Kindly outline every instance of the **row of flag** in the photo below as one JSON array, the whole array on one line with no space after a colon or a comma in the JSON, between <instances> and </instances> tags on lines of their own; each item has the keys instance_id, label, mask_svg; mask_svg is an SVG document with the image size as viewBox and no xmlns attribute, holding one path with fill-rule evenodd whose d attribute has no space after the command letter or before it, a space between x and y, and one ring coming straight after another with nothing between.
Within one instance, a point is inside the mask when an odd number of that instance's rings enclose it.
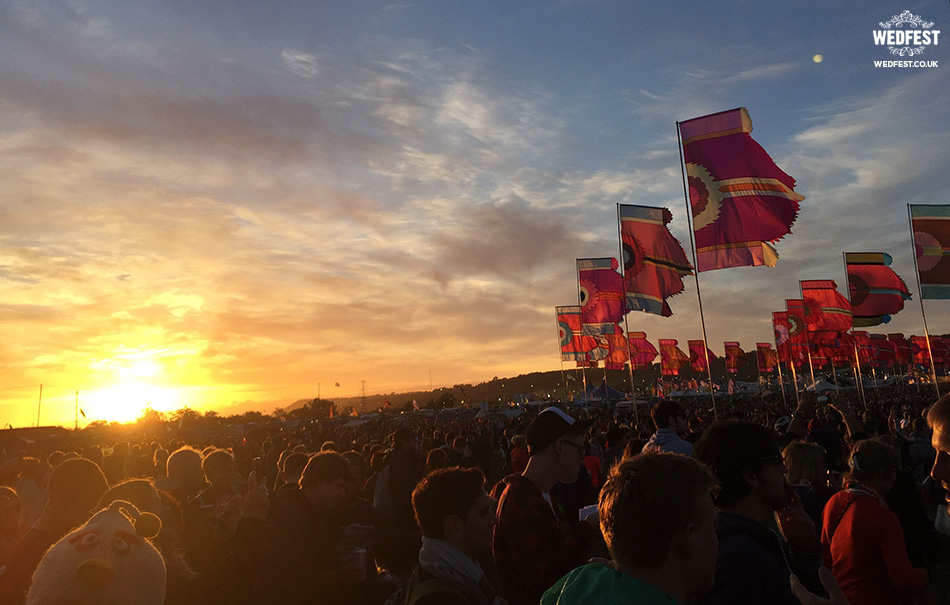
<instances>
[{"instance_id":1,"label":"row of flag","mask_svg":"<svg viewBox=\"0 0 950 605\"><path fill-rule=\"evenodd\" d=\"M562 358L586 367L603 361L606 367L642 367L658 354L641 331L625 337L621 325L626 312L639 311L669 317L672 313L667 299L684 291L683 278L697 271L760 265L775 266L778 256L773 244L790 233L804 196L794 192L795 180L780 169L762 147L751 138L752 124L747 109L740 108L679 123L696 267L689 262L684 248L668 229L673 214L666 208L618 204L618 222L623 264L612 257L577 259L579 305L556 307ZM849 288L847 298L839 293L834 280L805 280L800 282L801 298L787 301L786 310L773 315L776 350L768 343L757 343L761 368L774 367L779 360L799 364L810 357L811 363L837 363L849 349L856 363L888 362L890 337L853 330L887 323L912 297L905 283L891 268L892 256L883 252L856 252L844 254ZM950 298L950 206L910 205L909 209L922 299ZM690 356L676 348L676 341L659 340L660 349L672 373L680 362L705 371L712 356L702 341L689 341ZM736 342L726 343L727 366L744 355ZM908 357L895 351L894 360Z\"/></svg>"},{"instance_id":2,"label":"row of flag","mask_svg":"<svg viewBox=\"0 0 950 605\"><path fill-rule=\"evenodd\" d=\"M874 334L864 331L839 332L832 330L808 330L806 322L789 321L787 312L773 313L775 343L757 342L755 348L759 374L777 372L780 361L798 369L812 367L818 370L831 364L833 368L861 366L874 369L902 367L912 364L930 366L932 361L938 367L950 366L950 338L929 337L913 335L907 338L902 333ZM628 363L633 370L641 370L651 365L659 356L661 375L678 377L683 369L690 368L696 372L707 373L709 363L724 358L727 374L736 374L747 364L747 356L738 341L723 342L723 356L717 356L702 339L687 341L687 353L680 349L677 339L659 339L656 347L649 341L645 332L631 332L625 337L618 325L615 333L595 337L582 334L579 306L557 306L558 327L562 335L561 348L562 361L576 361L579 367L599 367L602 362L605 369L624 369Z\"/></svg>"}]
</instances>

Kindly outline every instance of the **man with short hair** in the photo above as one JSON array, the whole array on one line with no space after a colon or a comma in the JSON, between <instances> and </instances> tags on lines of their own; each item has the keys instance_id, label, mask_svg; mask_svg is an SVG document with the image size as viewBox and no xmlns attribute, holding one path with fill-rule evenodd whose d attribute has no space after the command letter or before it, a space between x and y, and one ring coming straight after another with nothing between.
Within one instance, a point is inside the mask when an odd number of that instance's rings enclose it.
<instances>
[{"instance_id":1,"label":"man with short hair","mask_svg":"<svg viewBox=\"0 0 950 605\"><path fill-rule=\"evenodd\" d=\"M693 445L681 437L687 433L688 427L686 413L678 403L664 400L655 404L651 410L651 417L656 429L650 439L642 448L643 453L656 451L691 455L693 451Z\"/></svg>"},{"instance_id":2,"label":"man with short hair","mask_svg":"<svg viewBox=\"0 0 950 605\"><path fill-rule=\"evenodd\" d=\"M950 503L950 394L944 396L931 406L927 413L927 423L932 430L931 443L936 452L936 456L930 474L933 479L939 482L947 492L947 502Z\"/></svg>"},{"instance_id":3,"label":"man with short hair","mask_svg":"<svg viewBox=\"0 0 950 605\"><path fill-rule=\"evenodd\" d=\"M541 412L529 425L526 436L529 459L523 474L507 476L492 489L492 496L498 498L497 524L494 531L492 548L499 575L500 593L513 605L537 605L542 594L567 572L588 561L587 546L596 532L595 525L580 520L570 535L565 535L559 519L555 487L557 483L573 483L577 478L582 462L589 422L576 420L560 409L552 406Z\"/></svg>"},{"instance_id":4,"label":"man with short hair","mask_svg":"<svg viewBox=\"0 0 950 605\"><path fill-rule=\"evenodd\" d=\"M91 461L80 457L63 461L51 471L48 481L48 500L38 520L25 536L15 546L8 565L0 575L0 603L11 605L24 602L32 576L44 554L48 549L71 530L84 524L91 516L99 500L108 488L107 480L101 469Z\"/></svg>"},{"instance_id":5,"label":"man with short hair","mask_svg":"<svg viewBox=\"0 0 950 605\"><path fill-rule=\"evenodd\" d=\"M547 591L541 601L542 605L580 605L590 603L687 603L693 596L706 592L714 586L718 544L715 528L717 512L709 491L716 481L708 468L691 458L670 453L648 453L625 460L613 468L601 492L599 507L600 525L615 567L592 563L573 570Z\"/></svg>"},{"instance_id":6,"label":"man with short hair","mask_svg":"<svg viewBox=\"0 0 950 605\"><path fill-rule=\"evenodd\" d=\"M333 451L323 451L310 458L299 480L299 490L272 502L264 529L262 582L258 596L260 602L287 603L323 603L327 605L375 602L372 585L369 568L372 563L363 552L347 551L338 517L346 502L347 481L350 477L350 465L342 455Z\"/></svg>"},{"instance_id":7,"label":"man with short hair","mask_svg":"<svg viewBox=\"0 0 950 605\"><path fill-rule=\"evenodd\" d=\"M417 521L423 532L422 547L419 553L419 568L411 579L409 603L413 605L504 605L505 601L497 596L477 561L477 557L490 552L496 516L497 502L484 492L484 473L478 468L438 469L422 479L413 492L412 501Z\"/></svg>"},{"instance_id":8,"label":"man with short hair","mask_svg":"<svg viewBox=\"0 0 950 605\"><path fill-rule=\"evenodd\" d=\"M812 520L805 512L796 493L786 480L783 460L773 435L763 426L743 421L721 421L710 426L696 445L695 458L714 470L719 486L714 498L719 514L716 528L719 544L715 586L701 601L705 604L753 604L774 605L800 603L791 590L790 576L795 573L807 580L805 585L817 587L817 573L821 563L821 546ZM773 515L778 522L780 533L772 528Z\"/></svg>"},{"instance_id":9,"label":"man with short hair","mask_svg":"<svg viewBox=\"0 0 950 605\"><path fill-rule=\"evenodd\" d=\"M179 504L183 506L202 489L204 482L204 475L202 469L202 460L200 452L189 446L182 446L170 454L166 461L166 476L156 478L155 483L156 489L167 492L172 495Z\"/></svg>"}]
</instances>

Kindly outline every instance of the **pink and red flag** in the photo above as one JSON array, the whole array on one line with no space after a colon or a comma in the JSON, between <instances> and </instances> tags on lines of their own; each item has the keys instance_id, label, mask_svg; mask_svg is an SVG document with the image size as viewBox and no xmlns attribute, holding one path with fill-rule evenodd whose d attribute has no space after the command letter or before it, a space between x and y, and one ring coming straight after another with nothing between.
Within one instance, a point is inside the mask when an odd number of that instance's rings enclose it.
<instances>
[{"instance_id":1,"label":"pink and red flag","mask_svg":"<svg viewBox=\"0 0 950 605\"><path fill-rule=\"evenodd\" d=\"M692 275L692 268L681 245L669 230L668 225L672 219L669 209L619 204L618 208L623 256L623 274L627 311L641 311L667 317L673 314L666 299L683 291L683 276Z\"/></svg>"},{"instance_id":2,"label":"pink and red flag","mask_svg":"<svg viewBox=\"0 0 950 605\"><path fill-rule=\"evenodd\" d=\"M629 335L629 341L631 349L631 364L634 369L643 369L652 363L658 354L657 349L647 340L647 336L645 332L631 332Z\"/></svg>"},{"instance_id":3,"label":"pink and red flag","mask_svg":"<svg viewBox=\"0 0 950 605\"><path fill-rule=\"evenodd\" d=\"M736 374L740 369L746 365L747 361L745 353L740 347L740 342L725 342L724 344L727 373Z\"/></svg>"},{"instance_id":4,"label":"pink and red flag","mask_svg":"<svg viewBox=\"0 0 950 605\"><path fill-rule=\"evenodd\" d=\"M752 121L745 107L704 116L679 123L688 180L698 267L699 271L741 266L775 265L778 255L770 244L789 234L799 211L799 202L805 198L794 191L795 180L779 168L765 150L751 137Z\"/></svg>"},{"instance_id":5,"label":"pink and red flag","mask_svg":"<svg viewBox=\"0 0 950 605\"><path fill-rule=\"evenodd\" d=\"M845 253L845 257L849 286L850 300L852 307L854 327L874 326L889 322L892 316L903 309L905 300L909 300L911 296L905 283L889 266L893 261L889 254L879 253Z\"/></svg>"},{"instance_id":6,"label":"pink and red flag","mask_svg":"<svg viewBox=\"0 0 950 605\"><path fill-rule=\"evenodd\" d=\"M950 205L909 205L910 210L914 245L922 299L950 299Z\"/></svg>"},{"instance_id":7,"label":"pink and red flag","mask_svg":"<svg viewBox=\"0 0 950 605\"><path fill-rule=\"evenodd\" d=\"M688 340L688 345L691 368L698 372L708 372L707 357L709 364L717 358L714 353L707 348L703 340Z\"/></svg>"},{"instance_id":8,"label":"pink and red flag","mask_svg":"<svg viewBox=\"0 0 950 605\"><path fill-rule=\"evenodd\" d=\"M806 312L805 318L808 331L830 330L840 332L846 332L852 328L851 306L846 298L839 293L834 280L801 280L800 284Z\"/></svg>"},{"instance_id":9,"label":"pink and red flag","mask_svg":"<svg viewBox=\"0 0 950 605\"><path fill-rule=\"evenodd\" d=\"M790 362L790 344L789 340L790 334L790 329L787 311L772 312L773 322L773 330L777 356L778 360L786 363Z\"/></svg>"},{"instance_id":10,"label":"pink and red flag","mask_svg":"<svg viewBox=\"0 0 950 605\"><path fill-rule=\"evenodd\" d=\"M689 364L689 357L677 347L678 341L675 339L660 339L661 370L662 376L671 375L678 376L680 371Z\"/></svg>"},{"instance_id":11,"label":"pink and red flag","mask_svg":"<svg viewBox=\"0 0 950 605\"><path fill-rule=\"evenodd\" d=\"M760 342L756 344L757 350L757 355L758 369L759 373L767 373L775 371L775 370L778 365L778 358L776 350L773 349L771 343L762 343Z\"/></svg>"},{"instance_id":12,"label":"pink and red flag","mask_svg":"<svg viewBox=\"0 0 950 605\"><path fill-rule=\"evenodd\" d=\"M579 291L579 299L581 308L582 332L587 335L595 336L614 332L614 327L623 319L624 307L622 276L617 272L618 264L615 258L593 258L589 259L577 259Z\"/></svg>"},{"instance_id":13,"label":"pink and red flag","mask_svg":"<svg viewBox=\"0 0 950 605\"><path fill-rule=\"evenodd\" d=\"M801 367L808 361L808 348L809 344L807 331L806 312L805 302L801 299L786 299L786 317L789 327L789 349L791 361L795 367Z\"/></svg>"}]
</instances>

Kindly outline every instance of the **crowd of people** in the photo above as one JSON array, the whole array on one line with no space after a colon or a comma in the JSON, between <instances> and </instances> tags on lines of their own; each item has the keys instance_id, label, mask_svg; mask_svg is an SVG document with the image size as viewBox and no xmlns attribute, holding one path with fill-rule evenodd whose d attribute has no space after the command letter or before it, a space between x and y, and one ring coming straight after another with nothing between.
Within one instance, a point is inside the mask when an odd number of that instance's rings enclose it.
<instances>
[{"instance_id":1,"label":"crowd of people","mask_svg":"<svg viewBox=\"0 0 950 605\"><path fill-rule=\"evenodd\" d=\"M163 434L112 443L97 442L79 432L52 442L0 441L0 603L309 603L385 605L566 605L588 603L858 604L941 603L949 600L947 489L950 485L950 395L936 401L932 390L898 387L870 392L867 402L852 392L804 393L796 401L770 395L654 400L621 410L555 405L514 416L432 418L388 415L366 423L315 422L301 427L258 428L244 433Z\"/></svg>"}]
</instances>

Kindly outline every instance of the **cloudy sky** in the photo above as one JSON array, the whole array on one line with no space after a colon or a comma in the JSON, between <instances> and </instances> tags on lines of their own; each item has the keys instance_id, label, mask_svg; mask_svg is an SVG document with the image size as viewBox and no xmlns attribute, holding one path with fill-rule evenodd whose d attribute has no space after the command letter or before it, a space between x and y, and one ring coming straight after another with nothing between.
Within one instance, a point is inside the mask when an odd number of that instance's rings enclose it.
<instances>
[{"instance_id":1,"label":"cloudy sky","mask_svg":"<svg viewBox=\"0 0 950 605\"><path fill-rule=\"evenodd\" d=\"M888 251L916 298L884 331L923 332L905 205L946 203L950 149L950 37L917 58L940 61L939 68L875 68L873 61L893 58L872 40L872 29L906 9L950 33L947 2L864 3L642 2L592 0L538 2L450 1L128 2L3 0L0 11L0 421L18 426L35 424L40 383L44 385L41 423L72 423L76 393L89 421L134 416L147 401L158 409L225 407L255 400L264 408L305 397L368 393L409 391L560 368L553 306L576 303L575 258L617 255L616 203L667 206L673 211L672 231L689 251L675 121L745 105L755 125L754 135L806 196L792 235L778 243L779 266L708 271L700 276L708 339L715 352L733 338L748 346L771 339L770 313L798 294L798 279L844 279L841 251ZM695 281L671 301L673 318L629 315L630 328L653 338L701 338ZM950 331L946 302L926 301L931 331Z\"/></svg>"}]
</instances>

